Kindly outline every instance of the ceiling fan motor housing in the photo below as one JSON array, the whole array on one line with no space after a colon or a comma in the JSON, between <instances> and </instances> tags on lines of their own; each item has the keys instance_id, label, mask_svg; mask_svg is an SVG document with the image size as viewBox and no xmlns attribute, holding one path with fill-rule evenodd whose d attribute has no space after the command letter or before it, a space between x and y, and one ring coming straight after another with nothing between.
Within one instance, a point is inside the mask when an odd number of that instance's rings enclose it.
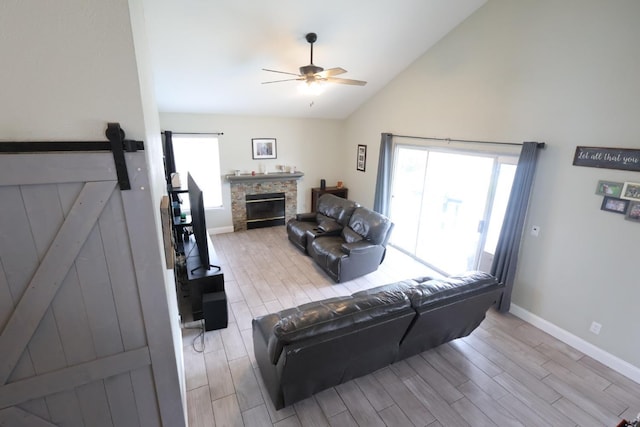
<instances>
[{"instance_id":1,"label":"ceiling fan motor housing","mask_svg":"<svg viewBox=\"0 0 640 427\"><path fill-rule=\"evenodd\" d=\"M309 76L320 72L324 70L324 68L311 64L309 65L303 66L299 68L301 76L302 75Z\"/></svg>"}]
</instances>

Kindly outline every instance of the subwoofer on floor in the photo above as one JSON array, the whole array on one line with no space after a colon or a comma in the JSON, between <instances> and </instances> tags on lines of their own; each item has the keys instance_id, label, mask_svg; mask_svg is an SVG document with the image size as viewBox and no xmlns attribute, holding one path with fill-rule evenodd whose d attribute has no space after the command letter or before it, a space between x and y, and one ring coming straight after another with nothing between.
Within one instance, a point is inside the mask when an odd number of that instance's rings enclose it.
<instances>
[{"instance_id":1,"label":"subwoofer on floor","mask_svg":"<svg viewBox=\"0 0 640 427\"><path fill-rule=\"evenodd\" d=\"M221 329L227 327L228 323L227 300L225 291L219 291L221 292L204 293L202 297L202 303L203 315L205 322L205 330L207 331Z\"/></svg>"}]
</instances>

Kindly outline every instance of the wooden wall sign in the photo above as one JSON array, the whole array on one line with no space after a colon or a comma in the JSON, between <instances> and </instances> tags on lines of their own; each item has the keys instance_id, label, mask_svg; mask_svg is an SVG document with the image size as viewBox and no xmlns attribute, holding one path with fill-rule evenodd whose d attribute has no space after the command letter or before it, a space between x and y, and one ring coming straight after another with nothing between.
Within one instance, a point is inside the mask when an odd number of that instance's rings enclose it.
<instances>
[{"instance_id":1,"label":"wooden wall sign","mask_svg":"<svg viewBox=\"0 0 640 427\"><path fill-rule=\"evenodd\" d=\"M607 148L601 147L589 147L577 146L574 157L573 165L591 167L613 169L635 171L640 171L640 150L632 149Z\"/></svg>"}]
</instances>

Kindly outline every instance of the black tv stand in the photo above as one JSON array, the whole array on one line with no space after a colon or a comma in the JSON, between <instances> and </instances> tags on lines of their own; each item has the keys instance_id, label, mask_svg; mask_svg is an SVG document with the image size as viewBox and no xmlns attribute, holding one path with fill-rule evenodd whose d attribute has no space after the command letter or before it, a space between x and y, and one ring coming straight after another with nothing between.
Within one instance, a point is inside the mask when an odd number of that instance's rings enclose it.
<instances>
[{"instance_id":1,"label":"black tv stand","mask_svg":"<svg viewBox=\"0 0 640 427\"><path fill-rule=\"evenodd\" d=\"M197 246L193 234L188 239L184 241L184 251L186 259L186 273L185 290L189 295L191 312L193 320L205 319L205 330L219 329L227 326L226 297L224 297L224 275L223 270L219 264L215 250L209 236L207 236L208 251L211 264L206 268L201 263ZM216 307L212 320L208 318L211 310L203 306L203 299L212 300L216 300L211 304Z\"/></svg>"},{"instance_id":2,"label":"black tv stand","mask_svg":"<svg viewBox=\"0 0 640 427\"><path fill-rule=\"evenodd\" d=\"M221 269L221 267L216 265L209 264L206 269L207 270L212 270L210 269L214 268L218 269L215 271L220 271ZM193 275L195 271L196 271L199 269L205 269L205 267L201 265L189 271Z\"/></svg>"}]
</instances>

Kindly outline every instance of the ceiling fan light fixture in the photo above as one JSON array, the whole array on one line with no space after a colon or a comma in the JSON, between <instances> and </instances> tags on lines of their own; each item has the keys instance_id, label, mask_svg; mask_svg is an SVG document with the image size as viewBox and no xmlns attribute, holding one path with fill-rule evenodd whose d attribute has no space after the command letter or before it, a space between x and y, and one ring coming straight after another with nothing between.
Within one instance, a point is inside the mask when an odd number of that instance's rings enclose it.
<instances>
[{"instance_id":1,"label":"ceiling fan light fixture","mask_svg":"<svg viewBox=\"0 0 640 427\"><path fill-rule=\"evenodd\" d=\"M317 96L323 93L326 89L326 85L324 81L318 80L307 80L300 83L298 89L300 93L304 95L308 95Z\"/></svg>"}]
</instances>

